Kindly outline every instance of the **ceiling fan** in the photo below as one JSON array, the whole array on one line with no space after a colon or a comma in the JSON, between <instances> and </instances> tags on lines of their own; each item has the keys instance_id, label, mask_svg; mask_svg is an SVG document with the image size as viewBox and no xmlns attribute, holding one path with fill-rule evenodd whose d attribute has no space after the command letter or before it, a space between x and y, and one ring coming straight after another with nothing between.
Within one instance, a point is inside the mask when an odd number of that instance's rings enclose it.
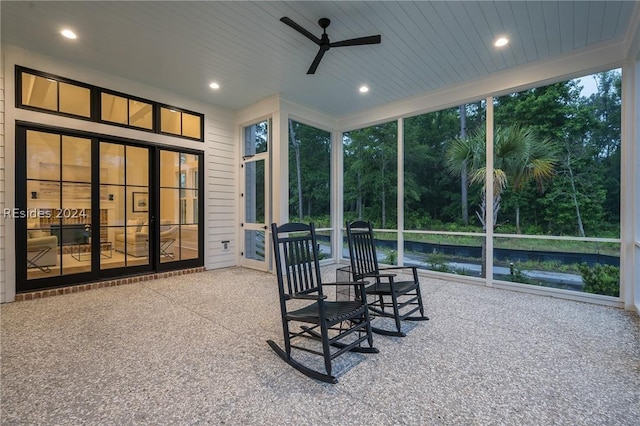
<instances>
[{"instance_id":1,"label":"ceiling fan","mask_svg":"<svg viewBox=\"0 0 640 426\"><path fill-rule=\"evenodd\" d=\"M307 30L289 18L287 17L283 17L279 20L304 35L318 45L320 48L310 67L307 72L307 74L314 74L322 58L326 51L333 47L352 46L373 44L377 44L381 43L381 35L378 35L356 38L331 43L325 30L330 25L330 19L326 18L321 18L318 22L319 26L323 29L323 33L320 39Z\"/></svg>"}]
</instances>

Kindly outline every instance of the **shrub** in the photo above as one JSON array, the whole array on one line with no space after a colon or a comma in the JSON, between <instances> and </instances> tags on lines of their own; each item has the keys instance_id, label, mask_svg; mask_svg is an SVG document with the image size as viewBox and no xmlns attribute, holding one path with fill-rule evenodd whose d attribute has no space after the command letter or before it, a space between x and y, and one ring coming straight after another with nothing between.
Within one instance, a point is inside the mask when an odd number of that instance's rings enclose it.
<instances>
[{"instance_id":1,"label":"shrub","mask_svg":"<svg viewBox=\"0 0 640 426\"><path fill-rule=\"evenodd\" d=\"M428 260L429 269L434 271L450 273L453 272L452 270L446 262L447 260L447 256L441 253L435 251L429 255Z\"/></svg>"},{"instance_id":2,"label":"shrub","mask_svg":"<svg viewBox=\"0 0 640 426\"><path fill-rule=\"evenodd\" d=\"M608 265L596 264L591 267L586 264L582 264L578 266L581 273L584 284L584 291L590 293L618 297L619 293L620 271L619 267Z\"/></svg>"},{"instance_id":3,"label":"shrub","mask_svg":"<svg viewBox=\"0 0 640 426\"><path fill-rule=\"evenodd\" d=\"M391 265L396 265L397 257L397 252L393 250L390 250L382 260L383 265L384 264Z\"/></svg>"}]
</instances>

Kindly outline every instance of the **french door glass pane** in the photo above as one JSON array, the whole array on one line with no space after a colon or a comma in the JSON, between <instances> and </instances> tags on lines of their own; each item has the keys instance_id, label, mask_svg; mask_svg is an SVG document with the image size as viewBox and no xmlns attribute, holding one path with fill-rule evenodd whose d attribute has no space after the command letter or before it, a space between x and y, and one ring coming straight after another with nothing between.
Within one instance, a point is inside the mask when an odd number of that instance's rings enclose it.
<instances>
[{"instance_id":1,"label":"french door glass pane","mask_svg":"<svg viewBox=\"0 0 640 426\"><path fill-rule=\"evenodd\" d=\"M148 148L143 148L128 146L126 148L126 183L129 185L137 185L149 188L148 187L149 181L149 170L148 166L149 158Z\"/></svg>"},{"instance_id":2,"label":"french door glass pane","mask_svg":"<svg viewBox=\"0 0 640 426\"><path fill-rule=\"evenodd\" d=\"M265 261L265 231L255 230L245 230L245 252L244 254L246 259L261 261Z\"/></svg>"},{"instance_id":3,"label":"french door glass pane","mask_svg":"<svg viewBox=\"0 0 640 426\"><path fill-rule=\"evenodd\" d=\"M159 241L160 249L160 262L168 262L180 259L180 255L177 250L180 244L179 238L180 222L180 188L161 188L160 193L160 218L160 237Z\"/></svg>"},{"instance_id":4,"label":"french door glass pane","mask_svg":"<svg viewBox=\"0 0 640 426\"><path fill-rule=\"evenodd\" d=\"M264 121L244 128L245 137L244 156L253 155L266 152L268 151L268 121Z\"/></svg>"},{"instance_id":5,"label":"french door glass pane","mask_svg":"<svg viewBox=\"0 0 640 426\"><path fill-rule=\"evenodd\" d=\"M244 196L245 200L245 222L250 223L264 223L265 219L265 160L250 162L245 163L245 192Z\"/></svg>"},{"instance_id":6,"label":"french door glass pane","mask_svg":"<svg viewBox=\"0 0 640 426\"><path fill-rule=\"evenodd\" d=\"M149 264L149 210L150 206L148 166L149 158L149 149L102 142L100 146L101 181L100 190L100 268L106 269Z\"/></svg>"},{"instance_id":7,"label":"french door glass pane","mask_svg":"<svg viewBox=\"0 0 640 426\"><path fill-rule=\"evenodd\" d=\"M164 150L160 152L160 187L170 187L175 188L179 187L180 154L176 152L166 151Z\"/></svg>"},{"instance_id":8,"label":"french door glass pane","mask_svg":"<svg viewBox=\"0 0 640 426\"><path fill-rule=\"evenodd\" d=\"M198 185L198 171L200 159L197 155L161 150L160 155L160 237L158 242L160 254L160 263L180 260L195 259L199 258L198 245L198 211L197 207L198 197L197 191Z\"/></svg>"},{"instance_id":9,"label":"french door glass pane","mask_svg":"<svg viewBox=\"0 0 640 426\"><path fill-rule=\"evenodd\" d=\"M126 148L122 145L102 142L100 145L100 182L103 184L124 184L125 180L125 157L124 153Z\"/></svg>"},{"instance_id":10,"label":"french door glass pane","mask_svg":"<svg viewBox=\"0 0 640 426\"><path fill-rule=\"evenodd\" d=\"M33 214L27 219L27 279L39 278L88 272L91 270L91 248L90 244L91 220L91 140L35 131L27 131L26 149L27 179L27 211Z\"/></svg>"}]
</instances>

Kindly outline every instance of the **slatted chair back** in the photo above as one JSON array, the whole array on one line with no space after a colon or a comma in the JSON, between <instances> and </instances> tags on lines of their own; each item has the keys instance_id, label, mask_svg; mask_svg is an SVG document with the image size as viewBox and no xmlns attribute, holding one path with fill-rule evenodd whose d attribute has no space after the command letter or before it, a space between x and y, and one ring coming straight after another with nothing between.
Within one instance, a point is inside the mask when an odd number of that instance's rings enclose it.
<instances>
[{"instance_id":1,"label":"slatted chair back","mask_svg":"<svg viewBox=\"0 0 640 426\"><path fill-rule=\"evenodd\" d=\"M349 248L351 267L354 281L359 281L364 279L369 276L376 276L379 272L375 243L371 222L367 221L356 221L351 223L347 223L347 233L349 244Z\"/></svg>"},{"instance_id":2,"label":"slatted chair back","mask_svg":"<svg viewBox=\"0 0 640 426\"><path fill-rule=\"evenodd\" d=\"M288 300L290 296L302 294L315 293L322 295L321 277L318 259L318 248L315 235L315 224L290 223L278 227L275 223L271 225L274 248L275 262L281 299Z\"/></svg>"}]
</instances>

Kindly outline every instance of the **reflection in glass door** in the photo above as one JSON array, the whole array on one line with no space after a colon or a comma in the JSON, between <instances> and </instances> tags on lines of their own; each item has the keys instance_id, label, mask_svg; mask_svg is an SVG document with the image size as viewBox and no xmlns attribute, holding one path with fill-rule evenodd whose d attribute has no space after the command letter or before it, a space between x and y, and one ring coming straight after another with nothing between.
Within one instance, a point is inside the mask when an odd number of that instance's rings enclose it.
<instances>
[{"instance_id":1,"label":"reflection in glass door","mask_svg":"<svg viewBox=\"0 0 640 426\"><path fill-rule=\"evenodd\" d=\"M149 221L151 200L149 190L149 149L106 142L100 142L100 270L143 265L149 265L150 244Z\"/></svg>"},{"instance_id":2,"label":"reflection in glass door","mask_svg":"<svg viewBox=\"0 0 640 426\"><path fill-rule=\"evenodd\" d=\"M267 262L269 249L267 227L267 223L269 215L269 183L268 179L269 173L268 150L269 129L268 120L245 128L244 133L245 138L244 145L243 168L243 220L242 224L243 230L243 265L262 270L267 270Z\"/></svg>"}]
</instances>

